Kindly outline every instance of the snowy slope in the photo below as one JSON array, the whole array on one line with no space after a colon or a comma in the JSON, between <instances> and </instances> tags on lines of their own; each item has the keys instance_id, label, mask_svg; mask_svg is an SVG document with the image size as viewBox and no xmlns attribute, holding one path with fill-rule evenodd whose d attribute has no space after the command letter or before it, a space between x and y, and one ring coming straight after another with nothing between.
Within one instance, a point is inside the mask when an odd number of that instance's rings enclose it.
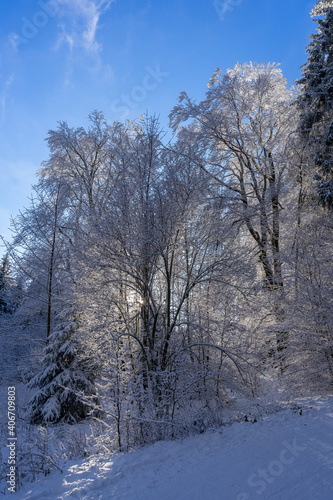
<instances>
[{"instance_id":1,"label":"snowy slope","mask_svg":"<svg viewBox=\"0 0 333 500\"><path fill-rule=\"evenodd\" d=\"M333 398L298 401L303 411L284 410L266 417L255 423L249 422L235 423L218 431L209 431L201 435L174 442L159 442L152 446L126 454L120 454L107 458L91 457L80 462L67 463L63 474L56 470L37 484L27 483L11 498L30 499L58 499L77 498L81 499L152 500L248 500L252 499L307 500L333 500Z\"/></svg>"}]
</instances>

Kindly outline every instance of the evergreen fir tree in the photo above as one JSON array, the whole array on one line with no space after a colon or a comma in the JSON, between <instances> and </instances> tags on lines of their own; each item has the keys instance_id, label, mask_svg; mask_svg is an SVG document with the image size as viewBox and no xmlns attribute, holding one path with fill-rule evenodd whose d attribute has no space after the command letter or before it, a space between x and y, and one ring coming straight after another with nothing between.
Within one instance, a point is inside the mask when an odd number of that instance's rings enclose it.
<instances>
[{"instance_id":1,"label":"evergreen fir tree","mask_svg":"<svg viewBox=\"0 0 333 500\"><path fill-rule=\"evenodd\" d=\"M303 138L308 141L311 155L318 170L315 176L317 184L320 203L333 210L333 160L332 156L333 146L333 0L323 0L317 2L311 14L317 24L317 32L311 36L311 42L307 48L308 58L307 62L302 68L302 76L297 83L302 86L301 94L298 100L298 104L301 112L301 120L300 127Z\"/></svg>"},{"instance_id":2,"label":"evergreen fir tree","mask_svg":"<svg viewBox=\"0 0 333 500\"><path fill-rule=\"evenodd\" d=\"M28 404L29 418L31 423L37 424L42 423L56 423L61 422L74 423L81 420L94 413L93 408L97 403L97 398L94 383L98 369L96 363L83 353L83 349L78 338L76 321L63 320L50 336L48 344L45 348L44 357L42 361L43 369L29 383L29 387L39 387L37 391Z\"/></svg>"}]
</instances>

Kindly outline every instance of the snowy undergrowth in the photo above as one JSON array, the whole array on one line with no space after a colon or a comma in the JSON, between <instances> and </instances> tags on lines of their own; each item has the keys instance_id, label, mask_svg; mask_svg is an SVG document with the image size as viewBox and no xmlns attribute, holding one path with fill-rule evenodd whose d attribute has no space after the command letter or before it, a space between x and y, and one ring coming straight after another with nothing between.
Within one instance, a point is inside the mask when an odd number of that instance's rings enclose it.
<instances>
[{"instance_id":1,"label":"snowy undergrowth","mask_svg":"<svg viewBox=\"0 0 333 500\"><path fill-rule=\"evenodd\" d=\"M17 440L15 452L17 461L16 468L17 491L21 488L23 484L38 482L41 477L49 475L54 470L60 470L67 460L79 459L92 453L96 450L90 446L89 441L92 437L92 429L88 422L82 422L72 426L68 424L61 424L53 426L32 425L28 422L25 412L26 403L30 398L33 391L29 390L25 384L16 384L16 419L15 423ZM0 386L1 402L1 411L2 415L0 427L1 432L0 449L0 493L6 493L6 475L8 471L8 450L7 446L8 426L6 411L7 407L7 394L8 380L7 383Z\"/></svg>"},{"instance_id":2,"label":"snowy undergrowth","mask_svg":"<svg viewBox=\"0 0 333 500\"><path fill-rule=\"evenodd\" d=\"M107 477L109 459L119 467L126 463L126 456L133 457L133 453L113 453L117 451L111 439L116 430L110 425L96 421L86 421L76 425L62 424L51 426L34 426L26 423L23 408L31 395L23 384L18 387L17 444L18 465L17 469L18 491L17 495L26 495L27 490L35 491L37 484L44 481L44 475L54 479L55 474L70 474L71 470L89 471L99 485L100 468L103 476ZM193 402L193 414L197 413L198 417L192 424L192 434L213 433L219 441L221 435L229 435L231 427L234 438L238 435L244 424L252 424L246 428L250 436L254 431L253 423L256 427L269 424L277 430L282 420L294 416L304 416L315 408L321 407L320 399L316 400L312 397L294 399L278 381L273 382L273 378L267 377L260 382L261 397L255 397L250 400L229 391L222 411L223 423L219 428L211 424L212 420L209 420L209 411L197 402ZM1 426L1 475L0 492L6 493L6 484L5 479L7 466L6 431L6 423ZM155 444L152 448L142 448L139 453L148 453L147 449L156 450L161 446L178 448L183 441L178 439L173 445L166 442L162 445ZM5 394L6 387L2 387L1 393ZM118 477L117 473L112 472L112 477Z\"/></svg>"},{"instance_id":3,"label":"snowy undergrowth","mask_svg":"<svg viewBox=\"0 0 333 500\"><path fill-rule=\"evenodd\" d=\"M273 499L331 500L333 496L333 396L297 398L293 404L277 403L276 411L261 407L262 416L257 422L243 421L209 430L202 434L171 442L162 441L129 453L118 453L108 456L99 454L62 463L62 472L54 468L47 477L40 477L38 483L24 482L19 492L12 496L23 500L79 498L85 500L111 499L120 500L167 500L172 498L179 500L228 500Z\"/></svg>"}]
</instances>

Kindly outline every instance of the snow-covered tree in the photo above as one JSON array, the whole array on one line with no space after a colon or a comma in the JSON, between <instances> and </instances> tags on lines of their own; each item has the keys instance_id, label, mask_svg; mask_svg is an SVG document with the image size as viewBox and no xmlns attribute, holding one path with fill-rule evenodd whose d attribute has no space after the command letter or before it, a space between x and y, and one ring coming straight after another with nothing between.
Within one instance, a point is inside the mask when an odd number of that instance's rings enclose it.
<instances>
[{"instance_id":1,"label":"snow-covered tree","mask_svg":"<svg viewBox=\"0 0 333 500\"><path fill-rule=\"evenodd\" d=\"M62 319L54 330L44 351L44 356L41 361L42 369L29 383L29 387L37 387L37 391L28 404L28 413L31 423L52 423L63 422L74 423L95 413L94 409L98 401L94 384L98 371L98 367L95 361L87 356L84 352L77 332L78 326L73 314L68 313Z\"/></svg>"},{"instance_id":2,"label":"snow-covered tree","mask_svg":"<svg viewBox=\"0 0 333 500\"><path fill-rule=\"evenodd\" d=\"M290 332L290 350L288 354L290 368L289 373L291 385L297 385L298 391L302 388L321 390L332 388L333 380L333 304L332 289L333 271L332 267L333 251L333 239L331 223L324 208L320 206L310 198L303 204L300 224L297 231L298 248L297 279L297 286L294 291L293 297L286 309L286 319Z\"/></svg>"},{"instance_id":3,"label":"snow-covered tree","mask_svg":"<svg viewBox=\"0 0 333 500\"><path fill-rule=\"evenodd\" d=\"M11 271L10 261L8 253L2 258L2 261L0 267L0 314L13 313L15 309L15 299L14 292L15 288Z\"/></svg>"},{"instance_id":4,"label":"snow-covered tree","mask_svg":"<svg viewBox=\"0 0 333 500\"><path fill-rule=\"evenodd\" d=\"M147 118L137 123L124 125L116 124L109 129L109 145L113 147L107 182L104 197L95 200L94 208L83 228L81 247L82 259L77 277L77 289L87 345L101 360L104 381L108 376L112 387L110 395L119 432L124 433L130 427L130 435L133 440L140 421L146 430L143 434L148 438L147 426L143 423L153 421L160 426L174 418L179 418L179 410L192 395L204 392L223 395L223 389L228 373L235 374L225 346L226 338L220 331L227 329L219 311L219 282L232 289L234 276L230 269L237 260L233 240L235 231L230 224L225 225L221 202L218 210L209 186L213 181L185 152L195 155L192 145L184 138L170 148L163 148L158 122L155 118ZM223 376L218 372L222 357L225 368ZM219 327L219 319L225 325Z\"/></svg>"},{"instance_id":5,"label":"snow-covered tree","mask_svg":"<svg viewBox=\"0 0 333 500\"><path fill-rule=\"evenodd\" d=\"M109 183L112 178L109 174L109 168L112 163L112 150L109 143L110 134L103 114L96 111L89 115L90 126L86 131L83 127L75 128L70 128L66 122L60 122L57 129L49 131L47 141L50 152L50 159L44 163L40 172L42 177L50 182L55 183L59 176L70 186L70 192L67 193L71 208L75 215L76 220L75 225L81 224L81 230L84 224L84 220L93 215L98 202L100 206L105 200L105 194L109 188Z\"/></svg>"},{"instance_id":6,"label":"snow-covered tree","mask_svg":"<svg viewBox=\"0 0 333 500\"><path fill-rule=\"evenodd\" d=\"M202 159L202 167L214 175L224 189L224 195L232 195L234 216L238 219L238 223L245 225L256 245L267 285L273 289L281 287L283 282L280 249L280 232L281 192L288 162L289 137L293 131L292 111L290 109L291 95L286 86L286 82L276 65L252 64L237 65L223 76L222 70L216 70L208 85L206 100L196 105L183 92L180 97L180 104L174 108L170 116L173 127L177 127L181 122L193 118L195 131L206 143L207 156Z\"/></svg>"},{"instance_id":7,"label":"snow-covered tree","mask_svg":"<svg viewBox=\"0 0 333 500\"><path fill-rule=\"evenodd\" d=\"M98 172L104 165L99 156L106 135L101 132L103 121L98 114L93 114L91 119L95 125L86 133L84 129L72 130L64 123L60 123L57 131L50 131L48 139L51 154L49 160L43 164L39 174L39 183L36 189L39 202L19 220L19 229L16 243L24 242L23 254L20 261L23 272L27 273L27 263L37 267L28 268L29 283L28 292L36 292L41 303L46 333L46 348L42 370L38 372L31 382L32 386L38 386L39 390L29 404L31 422L56 422L60 420L72 421L84 418L91 409L81 398L92 396L94 389L92 383L92 369L97 375L97 369L92 359L81 355L84 351L84 341L76 331L78 320L70 320L64 312L71 308L70 317L79 317L80 309L76 302L77 281L82 271L82 254L84 256L87 221L94 215L97 194L103 190L102 177ZM29 295L27 305L32 304ZM25 222L32 219L30 226ZM37 322L31 321L36 328Z\"/></svg>"},{"instance_id":8,"label":"snow-covered tree","mask_svg":"<svg viewBox=\"0 0 333 500\"><path fill-rule=\"evenodd\" d=\"M281 220L283 197L292 146L291 139L296 127L293 110L291 106L292 94L288 89L281 71L275 64L238 64L224 74L218 68L209 82L205 100L196 105L184 92L180 94L179 103L170 114L171 124L175 130L181 123L191 119L191 124L187 127L188 133L197 137L197 143L203 154L197 156L197 164L214 178L220 186L220 196L228 200L228 208L235 225L245 230L256 251L265 287L272 292L275 314L278 324L283 321L284 284L283 279L283 245L281 227ZM277 350L281 351L286 347L287 339L286 331L277 333Z\"/></svg>"},{"instance_id":9,"label":"snow-covered tree","mask_svg":"<svg viewBox=\"0 0 333 500\"><path fill-rule=\"evenodd\" d=\"M46 341L50 335L54 320L54 315L58 313L65 301L66 295L64 291L67 285L68 275L67 269L69 256L68 251L68 242L63 234L62 229L68 222L66 187L60 176L55 184L46 186L42 178L34 188L33 195L31 199L30 206L21 211L19 215L12 221L13 243L8 246L17 270L25 286L25 293L20 308L17 312L18 316L25 317L25 325L34 331L34 336ZM64 293L59 293L62 288Z\"/></svg>"},{"instance_id":10,"label":"snow-covered tree","mask_svg":"<svg viewBox=\"0 0 333 500\"><path fill-rule=\"evenodd\" d=\"M329 208L333 208L333 162L332 158L333 148L333 4L332 0L322 0L317 2L310 14L317 24L317 32L310 36L311 41L307 48L308 60L302 68L302 76L298 81L301 91L298 102L301 114L300 129L303 139L307 141L316 170L314 176L317 182L318 194L320 203Z\"/></svg>"}]
</instances>

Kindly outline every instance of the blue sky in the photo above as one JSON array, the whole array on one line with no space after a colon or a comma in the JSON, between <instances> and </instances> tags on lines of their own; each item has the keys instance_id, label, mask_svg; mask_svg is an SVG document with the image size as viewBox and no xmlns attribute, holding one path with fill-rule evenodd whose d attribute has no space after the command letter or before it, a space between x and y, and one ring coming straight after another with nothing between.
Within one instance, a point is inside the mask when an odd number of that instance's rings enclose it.
<instances>
[{"instance_id":1,"label":"blue sky","mask_svg":"<svg viewBox=\"0 0 333 500\"><path fill-rule=\"evenodd\" d=\"M41 163L48 158L48 151L44 140L49 129L57 128L57 121L64 120L71 126L86 126L88 114L95 109L103 111L108 121L133 119L146 111L159 114L163 126L167 127L167 115L175 104L179 93L184 90L193 98L203 98L208 80L216 67L225 70L239 62L280 62L283 73L291 84L300 74L300 67L306 60L305 48L309 41L308 37L316 28L308 15L315 2L303 0L114 0L3 0L0 4L0 45L0 234L10 239L8 228L10 216L15 216L20 208L27 206L32 184L36 182L35 174Z\"/></svg>"}]
</instances>

